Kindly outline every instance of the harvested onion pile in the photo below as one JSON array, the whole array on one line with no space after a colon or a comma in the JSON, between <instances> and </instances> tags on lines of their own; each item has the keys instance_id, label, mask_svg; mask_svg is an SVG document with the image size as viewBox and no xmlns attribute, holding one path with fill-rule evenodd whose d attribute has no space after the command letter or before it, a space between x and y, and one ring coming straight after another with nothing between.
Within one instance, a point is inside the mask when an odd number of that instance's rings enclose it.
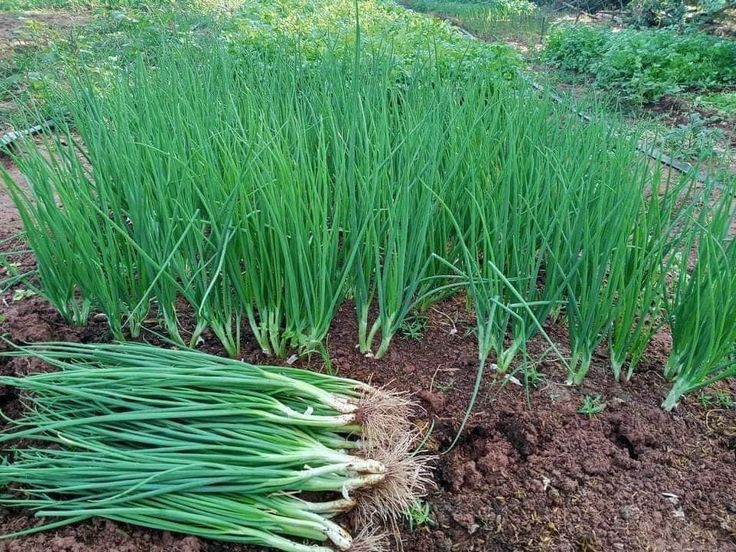
<instances>
[{"instance_id":1,"label":"harvested onion pile","mask_svg":"<svg viewBox=\"0 0 736 552\"><path fill-rule=\"evenodd\" d=\"M6 355L38 357L59 369L22 378L2 377L0 383L28 392L28 412L0 434L0 443L22 440L23 444L0 467L0 485L8 489L0 504L32 509L37 516L60 519L4 537L16 536L97 516L138 525L227 541L260 545L293 552L370 551L382 548L372 523L395 520L421 493L427 477L424 461L412 454L415 433L409 421L411 403L405 398L356 381L291 368L259 367L194 351L168 350L140 344L92 345L53 343L30 346ZM363 529L356 539L331 518L350 511Z\"/></svg>"}]
</instances>

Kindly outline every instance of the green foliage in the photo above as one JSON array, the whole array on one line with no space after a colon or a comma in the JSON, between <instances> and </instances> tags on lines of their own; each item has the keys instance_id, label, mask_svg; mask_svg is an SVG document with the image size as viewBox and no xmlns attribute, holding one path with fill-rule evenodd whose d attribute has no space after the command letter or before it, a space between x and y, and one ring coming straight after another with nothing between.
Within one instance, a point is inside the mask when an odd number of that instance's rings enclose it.
<instances>
[{"instance_id":1,"label":"green foliage","mask_svg":"<svg viewBox=\"0 0 736 552\"><path fill-rule=\"evenodd\" d=\"M430 507L430 503L419 500L412 504L405 514L410 532L420 528L434 523L431 516Z\"/></svg>"},{"instance_id":2,"label":"green foliage","mask_svg":"<svg viewBox=\"0 0 736 552\"><path fill-rule=\"evenodd\" d=\"M545 58L559 67L566 70L581 72L593 72L594 68L600 60L602 53L606 49L609 38L607 33L598 28L586 25L564 27L556 27L547 37L545 43Z\"/></svg>"},{"instance_id":3,"label":"green foliage","mask_svg":"<svg viewBox=\"0 0 736 552\"><path fill-rule=\"evenodd\" d=\"M691 113L687 123L681 124L665 133L662 137L662 141L667 151L680 158L701 160L710 159L717 155L716 146L724 134L722 129L707 127L707 121L697 113Z\"/></svg>"},{"instance_id":4,"label":"green foliage","mask_svg":"<svg viewBox=\"0 0 736 552\"><path fill-rule=\"evenodd\" d=\"M544 54L546 59L557 66L591 75L597 85L615 92L630 102L652 101L665 94L674 93L684 89L731 85L736 84L736 41L711 36L696 32L679 34L669 30L641 31L629 29L618 32L586 26L560 26L550 34Z\"/></svg>"},{"instance_id":5,"label":"green foliage","mask_svg":"<svg viewBox=\"0 0 736 552\"><path fill-rule=\"evenodd\" d=\"M694 100L694 104L699 107L707 109L714 109L726 116L730 117L736 115L736 92L715 92L697 96Z\"/></svg>"},{"instance_id":6,"label":"green foliage","mask_svg":"<svg viewBox=\"0 0 736 552\"><path fill-rule=\"evenodd\" d=\"M603 401L601 395L584 395L580 406L577 412L591 417L600 413L608 406Z\"/></svg>"}]
</instances>

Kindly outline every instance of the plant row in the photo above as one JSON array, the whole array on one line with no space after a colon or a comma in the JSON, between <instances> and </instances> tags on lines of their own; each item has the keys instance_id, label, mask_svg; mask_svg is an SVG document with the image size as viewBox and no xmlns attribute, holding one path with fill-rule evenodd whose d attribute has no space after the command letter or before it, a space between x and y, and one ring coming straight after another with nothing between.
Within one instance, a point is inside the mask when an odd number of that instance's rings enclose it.
<instances>
[{"instance_id":1,"label":"plant row","mask_svg":"<svg viewBox=\"0 0 736 552\"><path fill-rule=\"evenodd\" d=\"M137 337L144 327L158 324L175 342L195 346L208 328L232 356L238 356L243 328L247 326L264 351L278 355L321 348L337 308L347 299L355 305L360 351L382 357L407 315L460 290L467 293L476 313L481 361L492 353L503 371L548 319L565 321L570 333L569 381L582 383L597 347L607 342L614 376L629 378L655 332L667 323L675 340L666 375L676 382L669 408L686 392L734 373L736 247L727 235L734 216L730 196L652 171L637 157L632 143L595 124L584 126L530 91L478 74L449 79L423 63L397 82L390 57L328 56L305 67L298 56L266 57L257 50L235 58L215 48L206 52L183 50L153 69L141 64L102 93L81 81L64 101L70 107L73 126L39 147L31 144L15 159L29 183L28 191L6 177L36 257L43 295L69 320L83 325L92 310L105 313L115 338Z\"/></svg>"}]
</instances>

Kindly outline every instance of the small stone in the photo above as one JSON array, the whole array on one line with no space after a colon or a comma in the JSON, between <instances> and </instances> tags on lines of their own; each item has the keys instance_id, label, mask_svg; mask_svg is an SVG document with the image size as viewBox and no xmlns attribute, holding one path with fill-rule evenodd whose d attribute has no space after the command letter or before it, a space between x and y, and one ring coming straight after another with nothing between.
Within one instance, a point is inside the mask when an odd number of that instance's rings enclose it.
<instances>
[{"instance_id":1,"label":"small stone","mask_svg":"<svg viewBox=\"0 0 736 552\"><path fill-rule=\"evenodd\" d=\"M633 505L626 505L619 510L619 515L622 519L627 520L634 520L638 519L641 515L641 510L637 507Z\"/></svg>"},{"instance_id":2,"label":"small stone","mask_svg":"<svg viewBox=\"0 0 736 552\"><path fill-rule=\"evenodd\" d=\"M468 512L457 512L452 515L455 522L464 527L469 531L472 526L476 524L474 515Z\"/></svg>"}]
</instances>

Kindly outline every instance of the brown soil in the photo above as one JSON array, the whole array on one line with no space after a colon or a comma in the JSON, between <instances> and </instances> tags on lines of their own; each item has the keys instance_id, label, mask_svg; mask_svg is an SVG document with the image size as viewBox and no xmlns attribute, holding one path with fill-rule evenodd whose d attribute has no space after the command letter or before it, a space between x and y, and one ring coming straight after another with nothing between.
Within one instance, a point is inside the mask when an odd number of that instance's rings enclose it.
<instances>
[{"instance_id":1,"label":"brown soil","mask_svg":"<svg viewBox=\"0 0 736 552\"><path fill-rule=\"evenodd\" d=\"M475 412L456 448L447 452L467 405L475 375L477 351L471 331L473 320L459 297L431 309L426 333L419 342L398 336L384 360L367 359L355 349L356 323L351 305L344 305L335 320L328 341L329 358L339 374L414 393L423 408L416 421L423 428L433 427L427 448L438 457L433 475L437 486L428 493L432 522L412 531L404 526L399 537L406 552L499 551L736 551L736 411L703 409L695 396L686 399L676 412L668 415L658 407L667 388L659 373L669 351L669 336L660 335L631 383L617 385L609 375L604 354L596 356L590 377L581 389L565 386L563 369L557 361L543 358L544 342L531 342L530 352L545 379L529 390L489 370L484 379ZM97 519L59 530L0 543L2 552L160 552L256 552L255 548L212 542ZM13 302L11 289L0 298L1 332L12 341L64 340L89 342L110 340L105 321L94 318L86 328L69 327L40 296ZM0 510L0 534L30 527L39 521L22 512ZM600 414L589 418L577 413L583 394L600 394L608 407ZM0 388L0 409L11 416L20 412L19 400L10 390ZM0 360L0 373L24 374L35 367L26 360ZM275 362L261 354L253 340L245 336L242 353L246 360L262 363ZM0 211L0 233L7 236L17 230L17 221L7 217L11 209ZM551 324L547 332L565 351L565 329ZM299 360L298 365L316 371L324 368L321 356ZM222 351L210 335L203 346L210 352ZM15 259L23 269L33 264L29 255ZM725 391L736 393L736 384L722 385ZM389 545L389 550L399 550L399 543ZM514 375L524 382L521 370Z\"/></svg>"},{"instance_id":2,"label":"brown soil","mask_svg":"<svg viewBox=\"0 0 736 552\"><path fill-rule=\"evenodd\" d=\"M732 7L726 8L715 17L711 19L705 27L708 32L715 35L730 38L736 38L736 7Z\"/></svg>"}]
</instances>

